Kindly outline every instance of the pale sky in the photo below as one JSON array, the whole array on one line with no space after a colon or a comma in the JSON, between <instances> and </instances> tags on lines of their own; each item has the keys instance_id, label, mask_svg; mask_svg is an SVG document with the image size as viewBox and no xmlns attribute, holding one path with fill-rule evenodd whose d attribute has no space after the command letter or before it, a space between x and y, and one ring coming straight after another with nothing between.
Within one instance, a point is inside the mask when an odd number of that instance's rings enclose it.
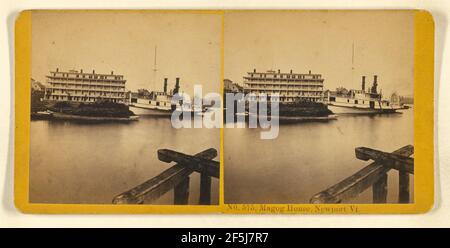
<instances>
[{"instance_id":1,"label":"pale sky","mask_svg":"<svg viewBox=\"0 0 450 248\"><path fill-rule=\"evenodd\" d=\"M288 72L292 70L299 73L307 73L309 69L314 73L321 73L325 79L324 88L333 90L337 87L342 86L348 88L361 89L361 76L366 74L366 87L372 85L374 74L378 75L378 83L385 97L395 91L403 95L413 95L414 29L414 17L412 12L388 11L333 11L269 12L241 12L225 13L225 77L242 84L242 77L249 71L255 68L259 71L265 71L270 69ZM354 44L354 70L352 74L352 44Z\"/></svg>"},{"instance_id":2,"label":"pale sky","mask_svg":"<svg viewBox=\"0 0 450 248\"><path fill-rule=\"evenodd\" d=\"M371 86L374 73L379 77L379 85L385 96L395 91L403 95L413 95L414 20L412 12L388 11L330 11L264 12L225 12L225 77L241 84L243 75L255 68L259 71L265 71L270 69L303 73L311 72L323 74L325 89L334 89L340 86L359 89L362 74L367 76L366 85ZM122 12L88 11L64 12L39 11L32 14L32 77L45 83L45 75L57 67L64 71L70 69L108 73L112 70L125 76L128 89L148 88L152 90L161 90L164 76L169 78L169 89L173 88L176 77L180 77L182 90L192 94L194 84L203 84L203 92L220 92L220 67L221 15L209 14L174 12ZM157 73L154 79L153 67L155 46L157 46ZM352 74L352 44L354 44L354 69Z\"/></svg>"},{"instance_id":3,"label":"pale sky","mask_svg":"<svg viewBox=\"0 0 450 248\"><path fill-rule=\"evenodd\" d=\"M139 88L148 88L152 90L162 90L164 77L169 77L169 89L173 88L176 77L180 77L181 89L192 95L194 83L203 85L203 92L220 92L221 38L221 15L215 14L152 12L134 12L80 11L72 12L38 11L32 13L32 78L46 83L45 75L58 66L60 70L81 69L87 72L109 73L113 70L116 74L123 74L127 82L126 87L131 90L135 90ZM157 71L155 81L153 71L155 46L157 46Z\"/></svg>"}]
</instances>

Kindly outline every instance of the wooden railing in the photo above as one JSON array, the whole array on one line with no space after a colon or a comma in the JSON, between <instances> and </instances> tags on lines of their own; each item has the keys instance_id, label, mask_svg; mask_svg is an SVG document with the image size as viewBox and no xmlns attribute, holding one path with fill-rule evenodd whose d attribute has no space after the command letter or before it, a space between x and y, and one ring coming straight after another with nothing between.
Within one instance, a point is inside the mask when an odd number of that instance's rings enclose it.
<instances>
[{"instance_id":1,"label":"wooden railing","mask_svg":"<svg viewBox=\"0 0 450 248\"><path fill-rule=\"evenodd\" d=\"M408 145L391 153L388 153L364 147L355 148L355 154L357 158L366 161L370 159L375 161L351 176L323 191L315 195L311 198L310 202L315 204L328 203L341 203L345 201L356 197L361 193L372 186L373 196L373 203L386 203L387 199L387 183L388 177L387 173L392 169L398 170L399 179L399 188L398 203L410 203L409 180L409 174L414 175L414 159L410 157L414 152L414 146Z\"/></svg>"},{"instance_id":2,"label":"wooden railing","mask_svg":"<svg viewBox=\"0 0 450 248\"><path fill-rule=\"evenodd\" d=\"M151 203L169 191L173 189L174 195L174 205L183 205L188 204L189 194L189 187L190 175L194 172L200 173L200 190L199 205L207 205L211 204L211 177L219 178L220 172L219 162L211 160L217 156L217 149L210 148L193 156L171 150L165 149L158 150L158 156L159 160L168 163L173 162L177 163L157 176L113 198L113 204L143 204L145 202Z\"/></svg>"}]
</instances>

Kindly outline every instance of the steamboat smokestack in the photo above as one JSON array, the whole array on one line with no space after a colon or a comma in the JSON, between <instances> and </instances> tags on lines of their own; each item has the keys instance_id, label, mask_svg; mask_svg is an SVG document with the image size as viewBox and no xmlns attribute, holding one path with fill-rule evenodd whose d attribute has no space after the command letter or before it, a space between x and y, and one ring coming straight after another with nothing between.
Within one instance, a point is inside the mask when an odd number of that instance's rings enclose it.
<instances>
[{"instance_id":1,"label":"steamboat smokestack","mask_svg":"<svg viewBox=\"0 0 450 248\"><path fill-rule=\"evenodd\" d=\"M168 94L167 93L167 88L168 82L168 78L164 78L164 93Z\"/></svg>"},{"instance_id":2,"label":"steamboat smokestack","mask_svg":"<svg viewBox=\"0 0 450 248\"><path fill-rule=\"evenodd\" d=\"M179 82L180 78L178 76L176 79L175 89L174 87L173 93L174 95L178 93L179 91L180 85L179 87Z\"/></svg>"},{"instance_id":3,"label":"steamboat smokestack","mask_svg":"<svg viewBox=\"0 0 450 248\"><path fill-rule=\"evenodd\" d=\"M372 92L371 93L377 94L377 85L378 87L377 80L377 75L374 75L374 79L372 88Z\"/></svg>"},{"instance_id":4,"label":"steamboat smokestack","mask_svg":"<svg viewBox=\"0 0 450 248\"><path fill-rule=\"evenodd\" d=\"M365 76L362 76L362 91L365 91Z\"/></svg>"}]
</instances>

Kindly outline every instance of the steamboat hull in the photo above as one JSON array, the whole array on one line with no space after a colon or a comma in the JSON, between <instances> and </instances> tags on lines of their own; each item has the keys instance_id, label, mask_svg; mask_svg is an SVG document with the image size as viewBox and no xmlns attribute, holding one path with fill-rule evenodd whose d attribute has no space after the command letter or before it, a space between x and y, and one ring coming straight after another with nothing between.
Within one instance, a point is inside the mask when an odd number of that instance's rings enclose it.
<instances>
[{"instance_id":1,"label":"steamboat hull","mask_svg":"<svg viewBox=\"0 0 450 248\"><path fill-rule=\"evenodd\" d=\"M145 107L145 106L130 105L129 108L135 115L139 116L160 117L171 117L171 116L173 112L171 109L162 109ZM180 111L182 110L177 109L176 111L182 112L182 115L187 114L192 116L195 115L203 115L202 111L186 110Z\"/></svg>"},{"instance_id":2,"label":"steamboat hull","mask_svg":"<svg viewBox=\"0 0 450 248\"><path fill-rule=\"evenodd\" d=\"M385 109L377 108L364 108L352 106L342 106L330 104L328 104L328 109L334 113L334 114L341 115L350 114L348 115L368 114L376 114L393 113L397 113L396 110L398 109L394 108L383 108Z\"/></svg>"},{"instance_id":3,"label":"steamboat hull","mask_svg":"<svg viewBox=\"0 0 450 248\"><path fill-rule=\"evenodd\" d=\"M172 113L173 112L169 109L163 109L151 108L143 106L135 105L130 105L129 108L135 115L142 116L146 116L165 117L170 117Z\"/></svg>"}]
</instances>

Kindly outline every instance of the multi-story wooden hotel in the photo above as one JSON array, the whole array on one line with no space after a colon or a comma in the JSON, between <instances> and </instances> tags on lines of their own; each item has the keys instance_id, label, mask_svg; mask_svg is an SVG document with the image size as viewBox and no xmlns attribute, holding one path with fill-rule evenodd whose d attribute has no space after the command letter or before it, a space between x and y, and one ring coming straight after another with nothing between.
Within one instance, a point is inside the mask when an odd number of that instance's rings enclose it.
<instances>
[{"instance_id":1,"label":"multi-story wooden hotel","mask_svg":"<svg viewBox=\"0 0 450 248\"><path fill-rule=\"evenodd\" d=\"M94 102L99 100L112 101L110 102L125 103L125 81L123 75L116 75L112 70L111 74L97 74L94 69L91 73L87 73L82 70L78 71L74 70L70 70L66 72L61 71L57 68L55 71L51 71L47 78L50 85L47 89L45 97L46 100L81 102Z\"/></svg>"},{"instance_id":2,"label":"multi-story wooden hotel","mask_svg":"<svg viewBox=\"0 0 450 248\"><path fill-rule=\"evenodd\" d=\"M302 101L321 102L323 99L323 84L324 80L321 74L312 74L310 70L308 74L303 74L293 73L292 70L288 73L283 73L278 70L278 72L270 70L266 72L257 72L255 68L253 72L248 72L246 77L244 75L244 93L253 93L257 95L262 93L268 95L278 93L280 97L280 102L289 102Z\"/></svg>"}]
</instances>

